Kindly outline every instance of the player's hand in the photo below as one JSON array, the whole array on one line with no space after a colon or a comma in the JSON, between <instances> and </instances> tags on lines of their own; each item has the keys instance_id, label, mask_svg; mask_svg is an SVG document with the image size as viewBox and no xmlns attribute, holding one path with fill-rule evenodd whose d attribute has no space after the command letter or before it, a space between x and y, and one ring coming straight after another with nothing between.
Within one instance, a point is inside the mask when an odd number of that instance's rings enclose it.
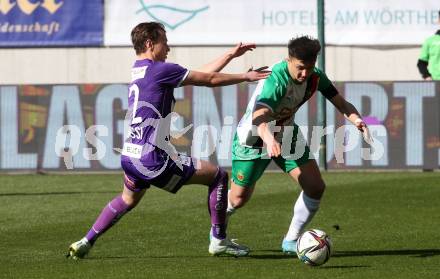
<instances>
[{"instance_id":1,"label":"player's hand","mask_svg":"<svg viewBox=\"0 0 440 279\"><path fill-rule=\"evenodd\" d=\"M242 55L248 51L252 51L256 48L256 44L254 43L244 43L240 42L233 48L232 48L230 53L231 53L232 58L234 58L238 57Z\"/></svg>"},{"instance_id":2,"label":"player's hand","mask_svg":"<svg viewBox=\"0 0 440 279\"><path fill-rule=\"evenodd\" d=\"M431 76L429 76L423 79L426 81L432 81L433 80Z\"/></svg>"},{"instance_id":3,"label":"player's hand","mask_svg":"<svg viewBox=\"0 0 440 279\"><path fill-rule=\"evenodd\" d=\"M355 121L355 125L360 132L362 132L363 137L366 142L371 145L373 142L373 138L372 138L368 128L364 121L360 118Z\"/></svg>"},{"instance_id":4,"label":"player's hand","mask_svg":"<svg viewBox=\"0 0 440 279\"><path fill-rule=\"evenodd\" d=\"M266 143L267 148L267 152L268 156L272 158L273 157L277 157L281 155L281 146L279 142L277 140L273 139Z\"/></svg>"},{"instance_id":5,"label":"player's hand","mask_svg":"<svg viewBox=\"0 0 440 279\"><path fill-rule=\"evenodd\" d=\"M258 80L267 78L271 73L273 71L267 70L269 66L265 66L254 70L251 68L249 70L246 74L245 73L247 81L256 81Z\"/></svg>"}]
</instances>

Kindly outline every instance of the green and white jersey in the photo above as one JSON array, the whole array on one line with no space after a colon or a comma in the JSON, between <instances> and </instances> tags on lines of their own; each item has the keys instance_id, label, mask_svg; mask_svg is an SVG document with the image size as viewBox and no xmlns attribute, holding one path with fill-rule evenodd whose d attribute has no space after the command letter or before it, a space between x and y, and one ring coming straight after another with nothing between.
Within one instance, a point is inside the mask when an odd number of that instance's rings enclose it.
<instances>
[{"instance_id":1,"label":"green and white jersey","mask_svg":"<svg viewBox=\"0 0 440 279\"><path fill-rule=\"evenodd\" d=\"M321 91L328 100L338 93L326 75L316 67L310 77L304 83L299 83L292 78L288 72L287 61L284 60L271 67L272 73L266 80L260 80L249 102L245 113L238 125L233 145L233 157L244 157L255 158L257 153L261 153L262 142L261 138L257 135L256 127L252 120L253 114L258 104L265 106L271 110L270 123L280 127L296 125L294 123L295 114L302 104L312 97L317 90ZM275 133L275 137L281 144L283 135L282 131ZM297 135L293 135L295 142ZM243 149L242 152L237 149Z\"/></svg>"}]
</instances>

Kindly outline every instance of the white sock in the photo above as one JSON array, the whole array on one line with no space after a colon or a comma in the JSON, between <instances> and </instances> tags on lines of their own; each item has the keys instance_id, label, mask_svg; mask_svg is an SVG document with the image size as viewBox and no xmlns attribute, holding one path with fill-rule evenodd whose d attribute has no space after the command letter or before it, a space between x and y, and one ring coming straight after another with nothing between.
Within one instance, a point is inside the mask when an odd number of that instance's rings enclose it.
<instances>
[{"instance_id":1,"label":"white sock","mask_svg":"<svg viewBox=\"0 0 440 279\"><path fill-rule=\"evenodd\" d=\"M309 197L302 191L299 196L294 206L294 214L288 231L284 239L290 241L297 240L302 232L306 226L312 219L319 208L320 200L313 199Z\"/></svg>"},{"instance_id":2,"label":"white sock","mask_svg":"<svg viewBox=\"0 0 440 279\"><path fill-rule=\"evenodd\" d=\"M233 207L230 201L229 196L231 190L228 190L228 205L226 213L226 221L228 222L229 217L233 214L234 214L236 210L237 209Z\"/></svg>"}]
</instances>

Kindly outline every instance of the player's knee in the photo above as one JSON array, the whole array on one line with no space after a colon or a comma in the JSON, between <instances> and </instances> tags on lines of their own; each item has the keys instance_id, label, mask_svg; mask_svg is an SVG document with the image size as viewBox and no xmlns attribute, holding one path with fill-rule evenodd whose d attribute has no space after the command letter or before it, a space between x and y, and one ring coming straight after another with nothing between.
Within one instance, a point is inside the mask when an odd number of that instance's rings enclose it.
<instances>
[{"instance_id":1,"label":"player's knee","mask_svg":"<svg viewBox=\"0 0 440 279\"><path fill-rule=\"evenodd\" d=\"M317 189L322 195L324 192L326 187L325 183L321 178L317 184Z\"/></svg>"},{"instance_id":2,"label":"player's knee","mask_svg":"<svg viewBox=\"0 0 440 279\"><path fill-rule=\"evenodd\" d=\"M230 201L231 205L235 208L237 209L242 207L246 204L246 200L242 197L240 196L236 196L228 199L230 199Z\"/></svg>"},{"instance_id":3,"label":"player's knee","mask_svg":"<svg viewBox=\"0 0 440 279\"><path fill-rule=\"evenodd\" d=\"M321 199L321 198L324 193L326 186L323 180L321 178L320 181L318 181L316 185L317 185L316 188L316 195L320 197L317 199Z\"/></svg>"},{"instance_id":4,"label":"player's knee","mask_svg":"<svg viewBox=\"0 0 440 279\"><path fill-rule=\"evenodd\" d=\"M229 200L232 206L237 209L243 207L248 201L250 197L246 192L242 193L233 193L229 195Z\"/></svg>"},{"instance_id":5,"label":"player's knee","mask_svg":"<svg viewBox=\"0 0 440 279\"><path fill-rule=\"evenodd\" d=\"M142 198L143 197L143 193L137 193L139 194L131 195L122 195L122 200L123 198L124 203L126 203L130 210L137 206Z\"/></svg>"},{"instance_id":6,"label":"player's knee","mask_svg":"<svg viewBox=\"0 0 440 279\"><path fill-rule=\"evenodd\" d=\"M311 198L319 200L321 199L324 193L326 186L323 180L321 179L320 179L316 181L309 187L306 187L309 189L305 190L304 188L305 193Z\"/></svg>"},{"instance_id":7,"label":"player's knee","mask_svg":"<svg viewBox=\"0 0 440 279\"><path fill-rule=\"evenodd\" d=\"M129 208L133 208L136 207L136 205L140 202L136 200L131 197L123 197L124 202Z\"/></svg>"},{"instance_id":8,"label":"player's knee","mask_svg":"<svg viewBox=\"0 0 440 279\"><path fill-rule=\"evenodd\" d=\"M130 209L130 210L137 206L139 204L139 200L133 200L128 204Z\"/></svg>"}]
</instances>

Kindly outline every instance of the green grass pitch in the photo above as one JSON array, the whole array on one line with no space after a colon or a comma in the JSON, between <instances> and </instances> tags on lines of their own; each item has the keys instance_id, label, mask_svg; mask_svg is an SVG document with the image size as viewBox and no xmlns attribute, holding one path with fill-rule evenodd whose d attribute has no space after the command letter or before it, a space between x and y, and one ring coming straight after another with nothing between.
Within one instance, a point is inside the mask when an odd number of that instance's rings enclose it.
<instances>
[{"instance_id":1,"label":"green grass pitch","mask_svg":"<svg viewBox=\"0 0 440 279\"><path fill-rule=\"evenodd\" d=\"M278 173L265 174L258 184L252 200L232 217L229 227L229 235L252 248L250 256L245 258L213 257L207 253L209 221L206 205L206 188L202 186L187 186L175 195L153 188L148 191L139 206L127 215L98 241L87 258L81 261L68 260L64 256L70 243L83 237L105 204L121 190L122 175L0 175L0 278L228 278L440 278L440 172L422 173L347 173L324 173L327 188L319 212L309 227L322 229L332 237L335 252L326 265L314 268L301 263L297 258L283 255L280 251L280 243L288 227L292 212L292 204L299 192L298 186L285 175ZM340 229L336 230L333 225L339 225Z\"/></svg>"}]
</instances>

